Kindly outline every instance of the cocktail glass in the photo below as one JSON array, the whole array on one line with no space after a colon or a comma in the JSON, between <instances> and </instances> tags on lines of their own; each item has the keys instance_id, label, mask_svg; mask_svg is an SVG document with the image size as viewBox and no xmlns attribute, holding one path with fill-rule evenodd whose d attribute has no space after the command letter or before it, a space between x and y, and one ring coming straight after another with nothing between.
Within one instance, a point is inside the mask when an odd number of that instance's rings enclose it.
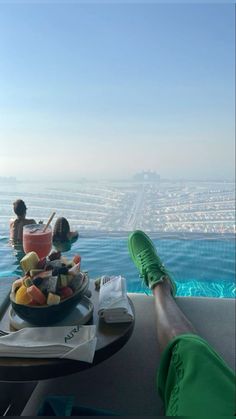
<instances>
[{"instance_id":1,"label":"cocktail glass","mask_svg":"<svg viewBox=\"0 0 236 419\"><path fill-rule=\"evenodd\" d=\"M33 251L37 253L37 254L40 259L48 256L51 250L52 246L52 230L50 225L45 229L45 224L31 224L23 227L23 248L25 253Z\"/></svg>"}]
</instances>

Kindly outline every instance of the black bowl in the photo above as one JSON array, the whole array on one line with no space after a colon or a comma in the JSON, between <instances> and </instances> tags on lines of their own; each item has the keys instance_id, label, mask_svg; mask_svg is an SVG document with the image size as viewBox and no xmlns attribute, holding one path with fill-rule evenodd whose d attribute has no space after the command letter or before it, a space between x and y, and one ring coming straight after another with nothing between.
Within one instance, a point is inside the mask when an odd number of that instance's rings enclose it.
<instances>
[{"instance_id":1,"label":"black bowl","mask_svg":"<svg viewBox=\"0 0 236 419\"><path fill-rule=\"evenodd\" d=\"M20 304L15 302L15 293L10 293L10 298L12 306L16 314L24 320L36 326L48 326L57 323L61 321L68 315L69 315L86 293L88 290L89 284L89 280L87 276L86 276L81 286L72 296L62 300L59 304L55 305L49 305L33 306Z\"/></svg>"}]
</instances>

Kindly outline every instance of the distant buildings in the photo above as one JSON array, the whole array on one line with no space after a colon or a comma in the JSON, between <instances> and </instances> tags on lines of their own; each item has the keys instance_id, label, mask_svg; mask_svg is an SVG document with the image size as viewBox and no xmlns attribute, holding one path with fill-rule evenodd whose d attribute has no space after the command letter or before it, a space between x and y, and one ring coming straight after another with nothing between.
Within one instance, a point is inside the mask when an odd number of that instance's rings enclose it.
<instances>
[{"instance_id":1,"label":"distant buildings","mask_svg":"<svg viewBox=\"0 0 236 419\"><path fill-rule=\"evenodd\" d=\"M144 172L136 174L136 181L100 182L81 182L62 184L58 182L46 183L43 189L38 190L33 182L20 183L23 197L26 193L30 203L31 215L36 219L47 219L52 207L57 208L58 214L62 213L69 221L72 227L81 231L125 232L139 229L147 232L180 233L200 233L235 234L235 183L208 183L189 181L165 181L154 172ZM18 184L0 183L1 198L0 229L8 234L9 222L12 211L12 196L18 196L19 191Z\"/></svg>"},{"instance_id":2,"label":"distant buildings","mask_svg":"<svg viewBox=\"0 0 236 419\"><path fill-rule=\"evenodd\" d=\"M153 171L144 171L137 173L133 176L133 180L135 181L142 182L159 182L160 180L160 175Z\"/></svg>"}]
</instances>

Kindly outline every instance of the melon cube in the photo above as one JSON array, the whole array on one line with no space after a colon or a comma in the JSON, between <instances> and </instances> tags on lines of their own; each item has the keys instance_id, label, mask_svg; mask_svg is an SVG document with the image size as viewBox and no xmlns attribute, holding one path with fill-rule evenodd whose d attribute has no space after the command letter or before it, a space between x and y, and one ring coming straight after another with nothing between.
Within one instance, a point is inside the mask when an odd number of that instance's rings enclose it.
<instances>
[{"instance_id":1,"label":"melon cube","mask_svg":"<svg viewBox=\"0 0 236 419\"><path fill-rule=\"evenodd\" d=\"M32 269L36 269L39 261L39 257L38 257L37 253L32 251L32 252L27 253L20 261L21 268L22 268L24 272L27 272L31 270Z\"/></svg>"},{"instance_id":2,"label":"melon cube","mask_svg":"<svg viewBox=\"0 0 236 419\"><path fill-rule=\"evenodd\" d=\"M59 295L51 293L49 293L47 299L47 304L50 305L55 305L59 304L61 299Z\"/></svg>"}]
</instances>

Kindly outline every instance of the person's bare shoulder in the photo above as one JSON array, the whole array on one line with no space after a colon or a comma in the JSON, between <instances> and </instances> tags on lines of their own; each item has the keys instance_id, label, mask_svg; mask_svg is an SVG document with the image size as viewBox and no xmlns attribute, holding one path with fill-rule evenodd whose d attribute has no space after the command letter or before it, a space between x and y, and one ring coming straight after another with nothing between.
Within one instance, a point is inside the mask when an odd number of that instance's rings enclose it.
<instances>
[{"instance_id":1,"label":"person's bare shoulder","mask_svg":"<svg viewBox=\"0 0 236 419\"><path fill-rule=\"evenodd\" d=\"M10 219L9 225L10 229L10 239L13 240L14 236L14 227L15 219Z\"/></svg>"}]
</instances>

